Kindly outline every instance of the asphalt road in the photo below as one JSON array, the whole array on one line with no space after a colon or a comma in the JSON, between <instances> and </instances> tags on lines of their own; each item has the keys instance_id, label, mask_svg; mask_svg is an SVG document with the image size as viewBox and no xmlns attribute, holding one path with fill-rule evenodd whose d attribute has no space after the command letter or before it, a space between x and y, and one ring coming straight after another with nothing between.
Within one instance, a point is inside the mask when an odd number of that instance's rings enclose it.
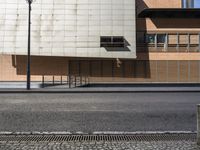
<instances>
[{"instance_id":1,"label":"asphalt road","mask_svg":"<svg viewBox=\"0 0 200 150\"><path fill-rule=\"evenodd\" d=\"M196 106L200 101L200 93L128 93L120 94L116 93L110 94L105 94L0 94L0 131L21 132L28 132L32 131L47 132L63 131L72 132L80 132L78 131L89 133L97 131L118 131L122 132L124 131L128 132L143 131L196 131Z\"/></svg>"}]
</instances>

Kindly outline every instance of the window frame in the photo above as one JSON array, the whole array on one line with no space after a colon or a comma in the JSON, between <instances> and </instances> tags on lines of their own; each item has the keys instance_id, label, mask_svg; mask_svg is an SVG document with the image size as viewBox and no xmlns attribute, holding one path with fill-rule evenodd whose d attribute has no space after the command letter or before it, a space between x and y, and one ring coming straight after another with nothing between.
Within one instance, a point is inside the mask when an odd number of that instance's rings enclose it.
<instances>
[{"instance_id":1,"label":"window frame","mask_svg":"<svg viewBox=\"0 0 200 150\"><path fill-rule=\"evenodd\" d=\"M125 38L122 36L101 36L100 39L100 47L109 47L118 48L116 47L121 48L125 47ZM103 40L107 38L107 39L111 39L107 42L106 43L106 39L105 42L103 42L105 41ZM115 42L115 39L121 40L121 42Z\"/></svg>"}]
</instances>

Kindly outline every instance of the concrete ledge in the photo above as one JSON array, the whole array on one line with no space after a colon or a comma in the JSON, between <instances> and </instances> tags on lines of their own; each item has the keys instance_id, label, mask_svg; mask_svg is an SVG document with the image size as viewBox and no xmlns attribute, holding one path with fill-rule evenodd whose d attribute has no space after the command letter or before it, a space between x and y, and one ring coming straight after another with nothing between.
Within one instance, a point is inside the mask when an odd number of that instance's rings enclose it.
<instances>
[{"instance_id":1,"label":"concrete ledge","mask_svg":"<svg viewBox=\"0 0 200 150\"><path fill-rule=\"evenodd\" d=\"M197 144L200 145L200 104L198 105L197 106Z\"/></svg>"}]
</instances>

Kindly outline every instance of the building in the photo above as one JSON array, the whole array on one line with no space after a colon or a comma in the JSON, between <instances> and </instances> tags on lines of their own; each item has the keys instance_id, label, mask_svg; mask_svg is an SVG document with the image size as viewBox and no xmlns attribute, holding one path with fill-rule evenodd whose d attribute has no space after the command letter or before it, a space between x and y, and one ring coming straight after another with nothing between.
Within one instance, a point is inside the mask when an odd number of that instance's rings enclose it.
<instances>
[{"instance_id":1,"label":"building","mask_svg":"<svg viewBox=\"0 0 200 150\"><path fill-rule=\"evenodd\" d=\"M59 80L62 75L63 79L68 76L85 76L89 77L91 82L111 82L152 83L200 83L200 16L200 9L194 7L194 0L170 0L166 3L161 0L119 0L115 1L111 0L51 0L45 1L41 0L37 0L32 6L32 14L31 67L32 81L53 80ZM27 29L27 17L28 10L25 0L0 0L0 81L22 81L26 80Z\"/></svg>"}]
</instances>

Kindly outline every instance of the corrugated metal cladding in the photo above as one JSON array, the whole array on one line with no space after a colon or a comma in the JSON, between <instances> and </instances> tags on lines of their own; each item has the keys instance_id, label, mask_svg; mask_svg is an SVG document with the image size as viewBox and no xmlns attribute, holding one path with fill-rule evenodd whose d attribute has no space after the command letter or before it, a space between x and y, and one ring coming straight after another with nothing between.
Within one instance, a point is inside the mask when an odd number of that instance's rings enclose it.
<instances>
[{"instance_id":1,"label":"corrugated metal cladding","mask_svg":"<svg viewBox=\"0 0 200 150\"><path fill-rule=\"evenodd\" d=\"M136 41L135 0L36 0L32 5L32 46L31 55L50 56L61 56L82 57L117 58L136 58ZM25 0L0 0L0 54L16 54L25 55L27 52L27 31L28 23L27 19L28 15L28 6ZM118 48L108 49L100 47L100 36L124 36L126 41L127 47L123 48Z\"/></svg>"}]
</instances>

